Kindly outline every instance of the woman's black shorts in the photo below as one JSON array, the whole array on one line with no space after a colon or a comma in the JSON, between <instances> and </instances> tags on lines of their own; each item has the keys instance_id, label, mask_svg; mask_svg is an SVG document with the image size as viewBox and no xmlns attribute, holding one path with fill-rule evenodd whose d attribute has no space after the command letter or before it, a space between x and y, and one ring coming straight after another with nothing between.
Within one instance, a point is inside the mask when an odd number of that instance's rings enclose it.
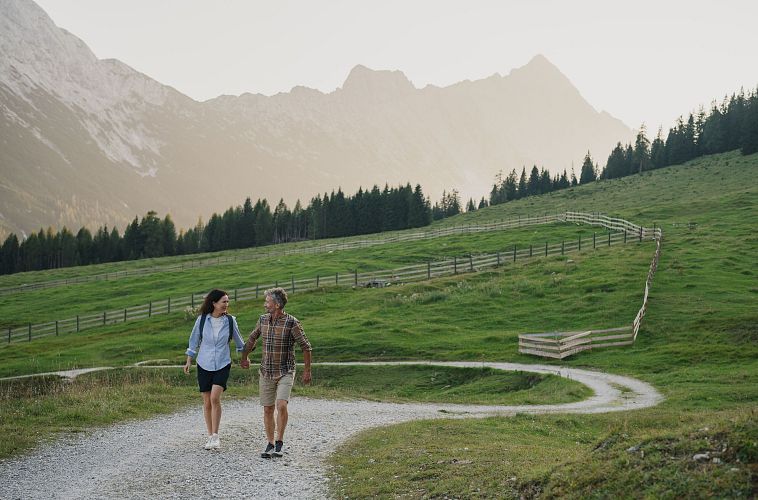
<instances>
[{"instance_id":1,"label":"woman's black shorts","mask_svg":"<svg viewBox=\"0 0 758 500\"><path fill-rule=\"evenodd\" d=\"M225 367L216 371L209 371L205 370L199 365L197 365L197 375L200 392L207 392L211 391L213 385L220 385L225 391L227 387L227 382L230 373L231 363Z\"/></svg>"}]
</instances>

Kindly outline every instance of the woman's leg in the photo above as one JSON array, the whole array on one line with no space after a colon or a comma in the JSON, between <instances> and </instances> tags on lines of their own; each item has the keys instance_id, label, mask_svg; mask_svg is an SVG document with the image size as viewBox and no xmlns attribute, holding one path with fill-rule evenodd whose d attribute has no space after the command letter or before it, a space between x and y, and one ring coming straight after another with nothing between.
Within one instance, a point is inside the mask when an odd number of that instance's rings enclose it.
<instances>
[{"instance_id":1,"label":"woman's leg","mask_svg":"<svg viewBox=\"0 0 758 500\"><path fill-rule=\"evenodd\" d=\"M203 399L203 409L204 417L208 435L210 437L213 433L212 420L212 416L211 391L207 391L205 392L201 392Z\"/></svg>"},{"instance_id":2,"label":"woman's leg","mask_svg":"<svg viewBox=\"0 0 758 500\"><path fill-rule=\"evenodd\" d=\"M213 384L209 397L211 406L211 417L212 427L211 425L212 434L218 434L222 411L221 404L221 395L224 391L222 386Z\"/></svg>"}]
</instances>

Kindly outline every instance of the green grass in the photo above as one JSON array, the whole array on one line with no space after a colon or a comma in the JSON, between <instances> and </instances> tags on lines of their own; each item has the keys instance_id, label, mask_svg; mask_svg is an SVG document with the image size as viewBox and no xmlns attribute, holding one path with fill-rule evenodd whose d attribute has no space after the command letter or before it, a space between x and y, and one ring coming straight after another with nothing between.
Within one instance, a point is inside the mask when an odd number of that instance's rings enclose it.
<instances>
[{"instance_id":1,"label":"green grass","mask_svg":"<svg viewBox=\"0 0 758 500\"><path fill-rule=\"evenodd\" d=\"M589 246L596 228L566 224L550 225L483 233L474 238L468 235L451 236L413 242L393 243L364 249L344 250L312 255L292 255L188 269L181 272L163 272L108 281L96 281L21 292L3 296L0 302L0 329L72 318L76 316L116 310L128 307L145 305L151 301L164 301L168 298L187 298L193 293L205 292L213 288L221 288L231 292L236 288L249 288L258 284L287 283L292 279L314 279L318 274L325 284L335 283L335 273L340 273L342 283L351 283L354 271L365 272L390 269L437 260L476 254L512 251L514 244L520 249L534 245L536 255L547 241L554 245L564 241L576 241L580 238ZM606 235L601 228L599 235Z\"/></svg>"},{"instance_id":2,"label":"green grass","mask_svg":"<svg viewBox=\"0 0 758 500\"><path fill-rule=\"evenodd\" d=\"M644 281L654 248L650 242L513 264L491 271L380 289L328 289L293 295L288 310L301 319L313 344L315 361L425 359L542 362L602 370L636 377L653 384L667 399L655 408L602 415L564 415L416 422L369 431L356 437L332 458L340 481L332 484L338 496L420 497L638 497L659 498L756 496L756 409L758 405L758 302L756 221L758 217L758 155L744 157L730 153L627 178L593 184L489 208L440 222L438 226L498 220L520 214L573 210L602 212L648 226L660 225L664 232L663 255L651 290L649 308L635 346L586 352L558 363L517 354L517 333L611 327L630 323L641 304ZM0 348L0 376L97 365L120 366L146 359L181 360L190 325L177 314ZM355 251L354 255L316 256L312 262L295 257L271 264L285 276L332 263L350 268L350 257L383 266L441 254L444 240ZM45 303L40 296L18 295L19 303L2 306L12 315L38 307L75 311L101 300L70 288L57 292L65 304ZM526 243L527 230L517 233L461 236L464 252L515 241ZM150 292L167 296L172 289L200 290L213 286L196 276L179 285L176 272L149 283ZM399 394L367 385L361 397L372 399L419 398L419 385ZM250 329L262 305L248 302L232 306L244 330ZM592 227L552 226L527 229L537 242L552 230L560 240L566 230L592 232ZM720 448L719 463L694 463L691 455ZM121 294L134 304L146 302L137 290L125 285ZM323 395L346 387L323 386ZM126 404L115 419L129 417Z\"/></svg>"}]
</instances>

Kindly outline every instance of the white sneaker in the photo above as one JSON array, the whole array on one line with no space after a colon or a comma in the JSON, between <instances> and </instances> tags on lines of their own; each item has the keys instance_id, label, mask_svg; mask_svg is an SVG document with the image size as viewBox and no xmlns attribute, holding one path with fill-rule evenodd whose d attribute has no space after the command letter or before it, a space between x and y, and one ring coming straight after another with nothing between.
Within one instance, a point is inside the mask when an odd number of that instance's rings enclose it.
<instances>
[{"instance_id":1,"label":"white sneaker","mask_svg":"<svg viewBox=\"0 0 758 500\"><path fill-rule=\"evenodd\" d=\"M220 449L220 439L218 435L215 435L211 437L210 442L210 448L208 449L213 449L217 450Z\"/></svg>"},{"instance_id":2,"label":"white sneaker","mask_svg":"<svg viewBox=\"0 0 758 500\"><path fill-rule=\"evenodd\" d=\"M205 443L204 448L204 449L208 450L213 449L213 443L214 441L212 436L208 436L207 442Z\"/></svg>"}]
</instances>

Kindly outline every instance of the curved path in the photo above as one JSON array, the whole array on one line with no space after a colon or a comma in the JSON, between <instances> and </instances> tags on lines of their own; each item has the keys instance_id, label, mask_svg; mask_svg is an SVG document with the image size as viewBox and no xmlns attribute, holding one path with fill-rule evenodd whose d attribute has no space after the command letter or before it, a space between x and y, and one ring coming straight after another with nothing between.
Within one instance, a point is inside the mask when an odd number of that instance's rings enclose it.
<instances>
[{"instance_id":1,"label":"curved path","mask_svg":"<svg viewBox=\"0 0 758 500\"><path fill-rule=\"evenodd\" d=\"M265 441L257 398L225 402L222 424L222 450L210 452L200 449L205 440L202 413L198 407L146 420L118 424L77 436L68 436L40 446L28 455L0 461L0 498L194 498L235 497L278 498L282 497L321 498L328 496L325 459L348 437L368 428L420 419L476 417L522 413L601 413L645 408L658 404L663 398L651 385L632 378L586 370L546 365L485 362L431 362L327 363L320 364L364 365L418 364L463 367L486 367L511 371L516 370L558 375L588 385L595 394L586 400L568 404L504 406L412 403L404 404L358 401L340 401L293 398L290 404L291 413L285 439L285 457L272 460L258 459L261 446Z\"/></svg>"}]
</instances>

